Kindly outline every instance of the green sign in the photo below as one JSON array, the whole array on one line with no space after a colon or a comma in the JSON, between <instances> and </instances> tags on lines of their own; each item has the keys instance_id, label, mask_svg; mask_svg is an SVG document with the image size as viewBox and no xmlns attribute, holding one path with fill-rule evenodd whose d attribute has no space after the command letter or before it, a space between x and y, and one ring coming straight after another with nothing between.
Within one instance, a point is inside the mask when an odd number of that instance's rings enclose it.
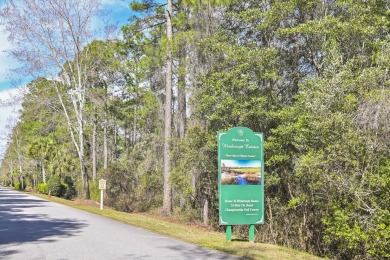
<instances>
[{"instance_id":1,"label":"green sign","mask_svg":"<svg viewBox=\"0 0 390 260\"><path fill-rule=\"evenodd\" d=\"M264 224L264 184L263 133L254 133L251 129L244 127L235 127L226 132L218 132L218 168L219 204L219 221L220 225Z\"/></svg>"}]
</instances>

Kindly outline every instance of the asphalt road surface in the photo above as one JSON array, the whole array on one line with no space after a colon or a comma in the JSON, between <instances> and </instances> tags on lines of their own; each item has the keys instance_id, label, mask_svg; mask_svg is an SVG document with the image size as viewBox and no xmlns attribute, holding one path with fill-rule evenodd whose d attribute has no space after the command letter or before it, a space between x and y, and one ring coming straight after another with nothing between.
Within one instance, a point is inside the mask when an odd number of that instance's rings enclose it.
<instances>
[{"instance_id":1,"label":"asphalt road surface","mask_svg":"<svg viewBox=\"0 0 390 260\"><path fill-rule=\"evenodd\" d=\"M69 259L83 260L92 259L96 260L127 259L239 259L233 256L169 238L164 236L89 213L1 187L0 185L0 259L21 259L25 260L34 259L40 260Z\"/></svg>"}]
</instances>

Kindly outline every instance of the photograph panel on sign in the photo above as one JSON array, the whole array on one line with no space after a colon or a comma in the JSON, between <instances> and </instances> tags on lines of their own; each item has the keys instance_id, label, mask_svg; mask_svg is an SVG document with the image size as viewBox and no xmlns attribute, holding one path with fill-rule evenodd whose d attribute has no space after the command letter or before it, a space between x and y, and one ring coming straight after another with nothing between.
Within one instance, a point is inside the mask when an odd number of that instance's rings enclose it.
<instances>
[{"instance_id":1,"label":"photograph panel on sign","mask_svg":"<svg viewBox=\"0 0 390 260\"><path fill-rule=\"evenodd\" d=\"M221 160L221 185L261 185L261 160Z\"/></svg>"}]
</instances>

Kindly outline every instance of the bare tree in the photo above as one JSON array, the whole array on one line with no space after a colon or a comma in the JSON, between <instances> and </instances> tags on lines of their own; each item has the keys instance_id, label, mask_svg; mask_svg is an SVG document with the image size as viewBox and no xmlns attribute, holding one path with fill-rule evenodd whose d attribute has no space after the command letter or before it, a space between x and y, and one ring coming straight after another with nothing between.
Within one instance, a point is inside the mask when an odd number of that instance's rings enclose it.
<instances>
[{"instance_id":1,"label":"bare tree","mask_svg":"<svg viewBox=\"0 0 390 260\"><path fill-rule=\"evenodd\" d=\"M167 0L166 21L167 19L167 39L168 43L167 45L166 68L166 78L165 101L164 130L164 154L163 175L164 179L163 196L163 210L165 214L170 215L172 207L172 189L169 178L170 176L170 144L169 144L171 136L172 106L172 47L171 49L172 43L173 32L172 27L172 0Z\"/></svg>"},{"instance_id":2,"label":"bare tree","mask_svg":"<svg viewBox=\"0 0 390 260\"><path fill-rule=\"evenodd\" d=\"M98 15L100 10L100 0L23 0L17 1L9 0L0 11L1 24L5 25L5 30L13 48L8 52L24 65L23 71L34 76L42 75L49 78L56 78L57 82L53 81L52 87L56 90L67 121L70 135L78 154L83 185L83 194L85 199L90 199L88 180L85 163L84 138L84 113L86 97L88 67L86 63L89 53L85 48L94 36L92 29L92 19ZM66 87L65 92L60 88Z\"/></svg>"}]
</instances>

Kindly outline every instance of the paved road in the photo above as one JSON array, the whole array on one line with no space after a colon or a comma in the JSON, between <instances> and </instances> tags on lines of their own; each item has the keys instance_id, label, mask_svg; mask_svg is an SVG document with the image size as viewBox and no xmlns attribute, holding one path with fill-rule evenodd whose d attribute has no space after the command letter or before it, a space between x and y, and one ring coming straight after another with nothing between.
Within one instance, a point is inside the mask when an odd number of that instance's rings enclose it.
<instances>
[{"instance_id":1,"label":"paved road","mask_svg":"<svg viewBox=\"0 0 390 260\"><path fill-rule=\"evenodd\" d=\"M25 260L34 259L40 260L45 259L49 260L56 259L78 259L83 260L92 259L96 260L101 259L107 260L116 259L237 259L236 257L165 237L161 235L98 216L93 214L4 188L0 186L0 259L21 259Z\"/></svg>"}]
</instances>

